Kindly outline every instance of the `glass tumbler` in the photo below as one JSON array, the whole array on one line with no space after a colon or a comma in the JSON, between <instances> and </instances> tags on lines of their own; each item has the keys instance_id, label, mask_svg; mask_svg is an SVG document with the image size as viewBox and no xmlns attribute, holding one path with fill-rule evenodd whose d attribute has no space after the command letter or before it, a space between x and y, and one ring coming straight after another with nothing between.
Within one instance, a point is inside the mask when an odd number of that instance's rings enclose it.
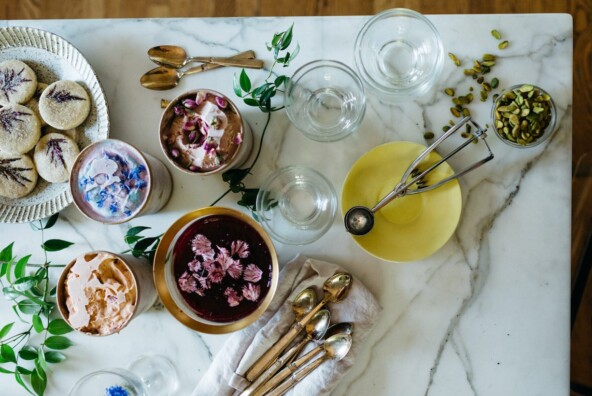
<instances>
[{"instance_id":1,"label":"glass tumbler","mask_svg":"<svg viewBox=\"0 0 592 396\"><path fill-rule=\"evenodd\" d=\"M429 91L437 80L443 67L444 55L443 45L439 33L431 22L421 14L409 9L398 8L385 11L369 19L359 32L354 45L354 53L355 63L359 74L368 90L385 102L399 102L423 95Z\"/></svg>"},{"instance_id":2,"label":"glass tumbler","mask_svg":"<svg viewBox=\"0 0 592 396\"><path fill-rule=\"evenodd\" d=\"M304 65L297 70L288 83L285 104L288 116L291 121L305 136L316 141L327 142L339 140L352 133L361 122L365 113L366 103L364 87L360 79L352 69L343 63L332 60L317 60Z\"/></svg>"},{"instance_id":3,"label":"glass tumbler","mask_svg":"<svg viewBox=\"0 0 592 396\"><path fill-rule=\"evenodd\" d=\"M329 181L324 176L312 169L300 166L289 166L273 172L262 184L256 200L256 213L259 221L272 238L283 243L293 245L303 245L316 241L329 230L333 222L337 207L337 200L335 190Z\"/></svg>"}]
</instances>

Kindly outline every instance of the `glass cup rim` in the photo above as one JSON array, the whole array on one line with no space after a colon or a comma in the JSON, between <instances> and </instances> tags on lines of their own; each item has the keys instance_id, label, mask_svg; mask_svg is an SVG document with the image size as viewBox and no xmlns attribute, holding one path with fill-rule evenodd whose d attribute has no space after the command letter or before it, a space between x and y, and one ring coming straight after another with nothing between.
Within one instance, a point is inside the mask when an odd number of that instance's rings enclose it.
<instances>
[{"instance_id":1,"label":"glass cup rim","mask_svg":"<svg viewBox=\"0 0 592 396\"><path fill-rule=\"evenodd\" d=\"M375 15L368 19L358 33L354 45L354 61L360 77L369 90L385 99L397 100L411 96L416 97L425 94L437 79L443 69L444 59L444 49L441 36L439 32L431 21L421 13L407 8L392 8L384 11ZM413 85L403 88L390 87L387 85L377 83L368 71L362 58L361 53L362 42L366 34L376 22L387 18L404 16L413 18L424 23L429 29L437 45L437 55L431 73L430 73Z\"/></svg>"},{"instance_id":2,"label":"glass cup rim","mask_svg":"<svg viewBox=\"0 0 592 396\"><path fill-rule=\"evenodd\" d=\"M119 368L111 368L103 369L91 372L78 379L72 387L68 393L69 396L75 396L74 392L78 391L80 387L84 386L87 381L95 377L103 375L110 375L118 377L126 381L132 382L134 386L139 388L139 390L143 393L139 396L146 396L145 387L140 378L134 373L131 370L117 367Z\"/></svg>"},{"instance_id":3,"label":"glass cup rim","mask_svg":"<svg viewBox=\"0 0 592 396\"><path fill-rule=\"evenodd\" d=\"M492 127L497 137L505 144L516 148L525 149L535 147L547 140L552 136L557 128L557 110L553 98L546 90L535 84L525 83L520 84L515 84L501 91L499 95L493 103L491 109L491 119L493 124ZM495 126L495 110L499 101L500 101L503 95L508 92L519 88L528 84L541 91L541 93L549 95L550 99L549 101L551 112L551 119L542 136L533 143L525 145L521 145L510 141L502 137Z\"/></svg>"},{"instance_id":4,"label":"glass cup rim","mask_svg":"<svg viewBox=\"0 0 592 396\"><path fill-rule=\"evenodd\" d=\"M276 240L284 244L302 246L313 242L325 234L331 227L337 211L337 194L331 182L321 173L307 166L297 165L290 165L285 167L277 169L270 173L261 185L256 200L256 213L259 218L260 223L267 232ZM299 171L302 173L306 173L310 176L316 177L326 185L330 193L329 197L332 209L331 220L326 223L316 234L305 240L292 240L279 233L268 224L265 215L266 210L263 210L263 196L270 185L274 181L284 174Z\"/></svg>"},{"instance_id":5,"label":"glass cup rim","mask_svg":"<svg viewBox=\"0 0 592 396\"><path fill-rule=\"evenodd\" d=\"M321 142L331 142L339 140L353 133L364 117L366 108L366 92L364 83L354 69L346 64L340 61L332 59L317 59L304 64L297 69L289 80L286 89L286 103L285 101L286 112L293 125L307 137L313 140ZM352 80L361 92L359 99L362 109L358 112L357 116L352 122L355 126L346 130L342 130L328 135L321 135L317 133L311 133L309 129L301 128L295 116L291 110L291 93L298 82L307 74L321 67L327 67L342 71Z\"/></svg>"}]
</instances>

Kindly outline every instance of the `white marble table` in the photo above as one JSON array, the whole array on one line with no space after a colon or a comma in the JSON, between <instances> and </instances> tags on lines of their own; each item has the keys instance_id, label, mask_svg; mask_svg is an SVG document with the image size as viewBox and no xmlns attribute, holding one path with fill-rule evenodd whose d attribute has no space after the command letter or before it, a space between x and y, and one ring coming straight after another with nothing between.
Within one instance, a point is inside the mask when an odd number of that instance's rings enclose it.
<instances>
[{"instance_id":1,"label":"white marble table","mask_svg":"<svg viewBox=\"0 0 592 396\"><path fill-rule=\"evenodd\" d=\"M501 54L494 72L504 87L523 82L537 83L551 93L558 107L559 129L550 141L532 150L514 150L492 135L488 137L497 158L462 181L464 208L458 229L449 242L432 257L410 264L393 264L370 257L351 241L338 217L329 233L316 243L302 247L277 246L282 264L298 252L337 262L359 277L376 295L385 311L367 340L352 371L343 378L335 394L340 395L568 395L569 370L570 210L572 75L572 21L570 15L540 15L429 16L442 35L446 52L452 51L466 63L488 51ZM161 97L169 98L193 87L213 88L233 97L231 80L235 69L221 69L186 79L174 90L166 92L148 91L139 86L138 77L152 66L145 55L148 48L160 44L182 44L190 54L228 55L240 50L253 49L268 62L271 58L263 43L295 21L295 37L303 49L287 73L311 59L332 58L353 65L352 46L357 32L368 17L314 18L2 21L0 26L23 25L49 30L69 40L87 57L104 85L111 111L112 137L123 139L164 160L156 139ZM444 71L434 91L422 100L392 106L384 105L371 97L360 131L342 141L325 145L308 140L292 127L283 111L274 115L262 158L247 184L255 186L273 169L290 164L301 164L324 170L339 192L348 169L361 154L386 141L403 140L423 142L423 130L437 130L449 120L450 99L441 92L446 86L468 86L461 72L446 58ZM125 365L143 353L162 353L174 360L180 372L181 386L178 395L189 394L227 337L196 334L175 321L166 311L152 310L132 322L121 334L102 339L73 335L77 345L67 351L68 361L54 367L46 395L64 395L77 379L92 370ZM93 249L125 250L122 235L130 225L148 225L161 232L182 213L208 204L227 187L219 177L189 177L170 167L175 183L173 198L162 212L119 226L104 226L85 219L73 206L63 212L59 224L48 232L50 238L59 237L76 242L76 246L55 257L66 262L76 255ZM15 253L23 254L36 246L39 237L26 225L0 225L2 246L15 239ZM265 116L236 101L258 135ZM489 123L490 102L471 105L473 117L483 124ZM24 394L11 378L1 375L0 395ZM489 32L494 27L505 33L512 45L500 52ZM13 315L5 301L1 301L0 314L3 323ZM234 197L227 197L222 204L234 207ZM263 71L249 73L263 78Z\"/></svg>"}]
</instances>

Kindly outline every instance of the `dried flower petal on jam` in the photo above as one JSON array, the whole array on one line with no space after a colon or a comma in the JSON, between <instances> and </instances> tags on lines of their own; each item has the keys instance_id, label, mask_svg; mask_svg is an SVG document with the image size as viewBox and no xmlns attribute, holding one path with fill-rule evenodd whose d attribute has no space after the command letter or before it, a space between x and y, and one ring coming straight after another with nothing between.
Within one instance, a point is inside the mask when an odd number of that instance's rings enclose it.
<instances>
[{"instance_id":1,"label":"dried flower petal on jam","mask_svg":"<svg viewBox=\"0 0 592 396\"><path fill-rule=\"evenodd\" d=\"M258 300L260 293L260 287L257 285L252 284L254 283L247 283L247 285L243 286L242 293L244 297L248 300L255 302Z\"/></svg>"},{"instance_id":2,"label":"dried flower petal on jam","mask_svg":"<svg viewBox=\"0 0 592 396\"><path fill-rule=\"evenodd\" d=\"M243 258L247 258L249 255L249 245L244 241L240 240L236 240L231 243L231 255L233 256L238 255L238 257Z\"/></svg>"},{"instance_id":3,"label":"dried flower petal on jam","mask_svg":"<svg viewBox=\"0 0 592 396\"><path fill-rule=\"evenodd\" d=\"M196 279L189 274L188 272L184 272L180 278L178 280L178 284L180 289L185 292L190 293L194 292L197 290L197 286Z\"/></svg>"},{"instance_id":4,"label":"dried flower petal on jam","mask_svg":"<svg viewBox=\"0 0 592 396\"><path fill-rule=\"evenodd\" d=\"M227 298L228 303L230 307L234 307L238 305L243 298L243 297L238 294L237 291L229 287L225 290L224 294Z\"/></svg>"},{"instance_id":5,"label":"dried flower petal on jam","mask_svg":"<svg viewBox=\"0 0 592 396\"><path fill-rule=\"evenodd\" d=\"M261 269L260 269L254 264L249 264L246 268L243 275L243 279L248 282L251 282L256 283L260 281L263 273Z\"/></svg>"},{"instance_id":6,"label":"dried flower petal on jam","mask_svg":"<svg viewBox=\"0 0 592 396\"><path fill-rule=\"evenodd\" d=\"M236 279L240 278L243 268L240 262L240 260L232 260L231 258L232 261L226 270L228 274L229 275L233 278Z\"/></svg>"}]
</instances>

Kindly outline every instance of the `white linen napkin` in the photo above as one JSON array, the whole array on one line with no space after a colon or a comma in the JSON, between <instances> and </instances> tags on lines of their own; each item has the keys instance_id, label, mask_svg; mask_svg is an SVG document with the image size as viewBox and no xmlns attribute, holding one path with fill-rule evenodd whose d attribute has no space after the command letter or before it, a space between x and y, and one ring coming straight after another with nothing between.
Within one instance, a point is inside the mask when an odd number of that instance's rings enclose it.
<instances>
[{"instance_id":1,"label":"white linen napkin","mask_svg":"<svg viewBox=\"0 0 592 396\"><path fill-rule=\"evenodd\" d=\"M338 265L301 256L297 256L283 268L280 274L280 282L274 298L266 311L256 322L229 338L193 392L192 396L232 395L246 388L250 383L243 376L253 363L287 331L295 319L291 307L291 302L297 294L307 287L315 286L319 300L322 296L322 287L325 280L337 272L344 270ZM354 323L353 341L352 348L345 358L338 362L331 360L325 362L288 392L287 395L328 395L337 385L341 378L352 366L359 349L382 309L370 291L358 280L354 278L348 296L340 303L329 303L328 307L331 312L331 323L346 322Z\"/></svg>"}]
</instances>

